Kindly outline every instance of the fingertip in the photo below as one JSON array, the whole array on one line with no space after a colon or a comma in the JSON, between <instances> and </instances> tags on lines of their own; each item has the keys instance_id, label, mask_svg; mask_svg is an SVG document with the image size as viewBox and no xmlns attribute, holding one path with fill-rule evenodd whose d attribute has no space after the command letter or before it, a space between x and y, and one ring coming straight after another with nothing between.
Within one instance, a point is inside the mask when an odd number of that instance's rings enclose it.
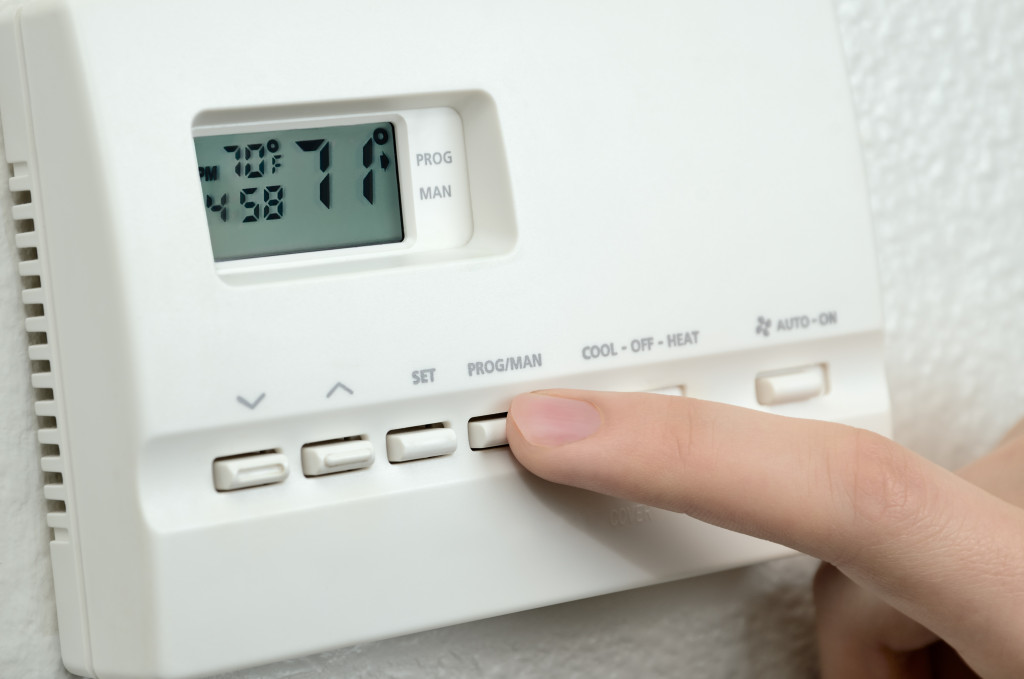
<instances>
[{"instance_id":1,"label":"fingertip","mask_svg":"<svg viewBox=\"0 0 1024 679\"><path fill-rule=\"evenodd\" d=\"M580 460L572 454L574 442L584 441L595 434L601 425L601 418L596 408L586 400L573 399L558 391L541 391L521 394L515 397L510 405L506 428L506 435L513 454L524 467L541 478L561 484L579 485L587 467L585 460Z\"/></svg>"},{"instance_id":2,"label":"fingertip","mask_svg":"<svg viewBox=\"0 0 1024 679\"><path fill-rule=\"evenodd\" d=\"M534 447L557 447L580 441L593 435L600 429L602 422L601 414L593 404L586 400L566 397L555 392L529 392L514 398L509 411L509 421L513 423L525 442Z\"/></svg>"},{"instance_id":3,"label":"fingertip","mask_svg":"<svg viewBox=\"0 0 1024 679\"><path fill-rule=\"evenodd\" d=\"M559 389L520 394L511 402L506 428L508 441L514 455L530 471L547 480L630 499L647 498L654 483L646 474L661 474L647 458L655 456L659 446L642 444L641 440L650 438L652 415L661 409L651 407L650 399L671 399L677 397L653 396L648 394Z\"/></svg>"}]
</instances>

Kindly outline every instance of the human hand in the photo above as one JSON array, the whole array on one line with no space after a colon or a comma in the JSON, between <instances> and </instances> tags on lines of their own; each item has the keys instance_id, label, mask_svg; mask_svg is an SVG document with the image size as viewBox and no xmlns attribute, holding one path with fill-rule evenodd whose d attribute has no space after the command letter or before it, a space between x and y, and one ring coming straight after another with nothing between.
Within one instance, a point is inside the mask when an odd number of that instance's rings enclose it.
<instances>
[{"instance_id":1,"label":"human hand","mask_svg":"<svg viewBox=\"0 0 1024 679\"><path fill-rule=\"evenodd\" d=\"M995 453L955 475L877 434L836 424L788 418L700 400L656 395L556 390L517 396L510 407L507 430L510 447L523 465L545 479L680 512L717 525L790 546L826 561L815 582L822 678L973 676L967 666L983 678L1024 677L1024 509L1024 426L1012 433ZM957 652L943 652L939 639Z\"/></svg>"}]
</instances>

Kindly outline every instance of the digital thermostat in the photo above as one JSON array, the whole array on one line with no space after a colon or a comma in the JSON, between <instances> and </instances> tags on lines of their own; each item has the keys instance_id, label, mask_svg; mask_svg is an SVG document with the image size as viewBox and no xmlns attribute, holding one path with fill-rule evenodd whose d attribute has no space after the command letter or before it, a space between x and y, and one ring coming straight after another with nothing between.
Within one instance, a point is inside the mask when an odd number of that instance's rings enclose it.
<instances>
[{"instance_id":1,"label":"digital thermostat","mask_svg":"<svg viewBox=\"0 0 1024 679\"><path fill-rule=\"evenodd\" d=\"M832 8L828 0L617 3L547 2L252 0L149 2L36 0L0 20L0 106L31 343L53 570L63 656L69 670L90 677L193 677L494 615L685 577L780 556L788 550L679 515L540 481L517 466L504 439L504 416L515 393L549 387L658 391L887 431L889 408L882 362L882 326L871 232L852 109Z\"/></svg>"}]
</instances>

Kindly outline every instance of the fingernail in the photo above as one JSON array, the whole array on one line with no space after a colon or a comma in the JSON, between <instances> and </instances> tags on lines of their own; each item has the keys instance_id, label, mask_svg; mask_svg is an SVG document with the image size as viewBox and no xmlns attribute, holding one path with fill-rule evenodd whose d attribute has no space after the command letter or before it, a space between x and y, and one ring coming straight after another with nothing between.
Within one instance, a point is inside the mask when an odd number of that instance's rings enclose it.
<instances>
[{"instance_id":1,"label":"fingernail","mask_svg":"<svg viewBox=\"0 0 1024 679\"><path fill-rule=\"evenodd\" d=\"M601 424L601 416L594 406L585 401L534 393L517 396L512 405L510 416L527 441L534 445L543 446L559 446L581 440L597 432Z\"/></svg>"}]
</instances>

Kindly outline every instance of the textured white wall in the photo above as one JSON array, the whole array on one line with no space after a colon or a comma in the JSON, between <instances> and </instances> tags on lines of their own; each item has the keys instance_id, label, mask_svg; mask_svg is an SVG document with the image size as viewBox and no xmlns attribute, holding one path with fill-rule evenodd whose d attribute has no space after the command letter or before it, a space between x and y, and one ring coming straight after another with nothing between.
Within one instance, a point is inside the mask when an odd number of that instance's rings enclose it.
<instances>
[{"instance_id":1,"label":"textured white wall","mask_svg":"<svg viewBox=\"0 0 1024 679\"><path fill-rule=\"evenodd\" d=\"M948 466L959 465L985 449L1024 411L1024 86L1024 4L1015 0L838 0L839 16L862 135L876 231L888 332L887 362L892 390L896 439ZM815 675L807 583L815 564L803 557L763 566L459 626L237 673L235 679L418 677L807 677ZM51 586L31 401L8 192L0 191L0 677L62 677ZM6 187L7 165L0 163L0 179ZM20 0L0 0L1 9Z\"/></svg>"}]
</instances>

